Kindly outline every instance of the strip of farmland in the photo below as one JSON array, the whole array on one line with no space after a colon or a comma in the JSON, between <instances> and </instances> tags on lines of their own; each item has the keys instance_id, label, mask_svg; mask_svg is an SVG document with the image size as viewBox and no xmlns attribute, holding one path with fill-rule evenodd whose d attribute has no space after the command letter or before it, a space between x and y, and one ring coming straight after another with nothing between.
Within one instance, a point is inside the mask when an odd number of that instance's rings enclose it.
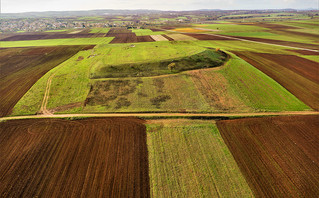
<instances>
[{"instance_id":1,"label":"strip of farmland","mask_svg":"<svg viewBox=\"0 0 319 198\"><path fill-rule=\"evenodd\" d=\"M54 39L58 39L75 38L85 38L102 37L106 35L104 34L89 34L91 33L85 34L60 34L54 33L56 34L28 34L16 35L1 39L0 41L14 41L33 40L39 40Z\"/></svg>"},{"instance_id":2,"label":"strip of farmland","mask_svg":"<svg viewBox=\"0 0 319 198\"><path fill-rule=\"evenodd\" d=\"M115 43L129 43L146 42L151 42L156 41L150 36L136 36L136 34L132 32L132 31L125 28L114 28L110 29L106 36L109 37L115 37L110 43L110 44Z\"/></svg>"},{"instance_id":3,"label":"strip of farmland","mask_svg":"<svg viewBox=\"0 0 319 198\"><path fill-rule=\"evenodd\" d=\"M0 110L0 116L5 116L10 114L14 106L20 99L32 86L39 79L48 71L66 60L75 54L79 51L83 49L88 49L88 47L80 46L67 46L65 47L55 47L33 48L22 48L4 49L0 50L0 60L1 58L0 67L1 70L0 75L0 93L1 97Z\"/></svg>"},{"instance_id":4,"label":"strip of farmland","mask_svg":"<svg viewBox=\"0 0 319 198\"><path fill-rule=\"evenodd\" d=\"M149 197L149 187L148 164L145 126L141 120L125 118L94 118L72 121L60 119L35 119L0 122L0 197L58 197L62 195L66 197Z\"/></svg>"},{"instance_id":5,"label":"strip of farmland","mask_svg":"<svg viewBox=\"0 0 319 198\"><path fill-rule=\"evenodd\" d=\"M319 160L318 156L319 144L318 127L319 129L319 117L317 116L291 116L259 118L250 118L217 122L218 129L248 182L257 197L316 197L319 193Z\"/></svg>"},{"instance_id":6,"label":"strip of farmland","mask_svg":"<svg viewBox=\"0 0 319 198\"><path fill-rule=\"evenodd\" d=\"M222 139L213 121L175 120L153 120L148 125L148 141L150 168L150 180L151 196L156 198L163 197L252 197L252 193L237 165Z\"/></svg>"},{"instance_id":7,"label":"strip of farmland","mask_svg":"<svg viewBox=\"0 0 319 198\"><path fill-rule=\"evenodd\" d=\"M235 52L236 55L245 60L269 76L275 80L292 93L306 104L315 110L319 110L319 84L318 63L313 61L296 56L290 55L264 54L266 53L240 52Z\"/></svg>"}]
</instances>

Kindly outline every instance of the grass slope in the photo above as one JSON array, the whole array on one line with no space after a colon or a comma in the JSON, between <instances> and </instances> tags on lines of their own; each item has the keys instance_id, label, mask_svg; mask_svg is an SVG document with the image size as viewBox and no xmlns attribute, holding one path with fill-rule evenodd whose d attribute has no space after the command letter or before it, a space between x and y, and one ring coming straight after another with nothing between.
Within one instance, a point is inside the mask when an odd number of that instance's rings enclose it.
<instances>
[{"instance_id":1,"label":"grass slope","mask_svg":"<svg viewBox=\"0 0 319 198\"><path fill-rule=\"evenodd\" d=\"M149 62L137 63L117 64L111 65L109 64L95 71L97 72L90 76L93 78L105 78L134 77L153 76L178 73L183 71L197 69L215 67L222 65L225 60L226 60L227 56L224 52L218 52L214 49L208 49L199 53L185 57L174 59L161 60Z\"/></svg>"},{"instance_id":2,"label":"grass slope","mask_svg":"<svg viewBox=\"0 0 319 198\"><path fill-rule=\"evenodd\" d=\"M238 41L226 42L191 41L193 42L186 42L137 43L133 47L129 44L100 45L91 50L79 53L64 63L52 80L48 109L55 109L59 106L58 113L93 112L249 112L272 111L287 111L310 110L307 106L273 80L246 62L234 55L225 66L218 68L212 68L200 70L185 71L181 73L156 77L113 78L89 79L98 68L102 68L109 64L141 63L141 62L179 58L203 52L209 47L222 47L228 50L234 48L241 50L271 51L275 53L282 53L284 48L260 45L250 43L246 44ZM22 114L35 113L39 108L46 85L46 78L57 70L53 70L39 81L32 88L15 107L15 115ZM22 109L29 104L28 110ZM295 53L285 51L287 53Z\"/></svg>"}]
</instances>

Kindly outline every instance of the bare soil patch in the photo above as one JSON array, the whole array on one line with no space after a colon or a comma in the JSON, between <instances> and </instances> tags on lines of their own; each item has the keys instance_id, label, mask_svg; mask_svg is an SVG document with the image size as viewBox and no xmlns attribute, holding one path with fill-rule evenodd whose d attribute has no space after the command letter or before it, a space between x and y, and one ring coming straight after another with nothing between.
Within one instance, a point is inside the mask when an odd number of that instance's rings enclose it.
<instances>
[{"instance_id":1,"label":"bare soil patch","mask_svg":"<svg viewBox=\"0 0 319 198\"><path fill-rule=\"evenodd\" d=\"M319 116L288 116L257 118L250 118L234 120L220 121L217 122L218 129L253 191L256 197L316 197L319 193L319 160L318 156L319 144L319 137L318 133L319 123Z\"/></svg>"},{"instance_id":2,"label":"bare soil patch","mask_svg":"<svg viewBox=\"0 0 319 198\"><path fill-rule=\"evenodd\" d=\"M146 197L150 197L148 166L148 157L146 139L146 129L142 120L131 118L92 118L71 121L60 119L37 119L9 121L0 123L0 182L1 186L0 193L1 197Z\"/></svg>"},{"instance_id":3,"label":"bare soil patch","mask_svg":"<svg viewBox=\"0 0 319 198\"><path fill-rule=\"evenodd\" d=\"M110 44L115 43L128 43L145 42L154 42L155 40L150 36L138 36L130 30L125 28L112 28L106 35L106 37L115 37L110 43Z\"/></svg>"},{"instance_id":4,"label":"bare soil patch","mask_svg":"<svg viewBox=\"0 0 319 198\"><path fill-rule=\"evenodd\" d=\"M249 40L254 41L268 43L282 45L296 47L302 48L306 48L310 49L319 50L319 45L314 44L310 44L294 42L278 40L267 39L259 38L247 37L233 36L231 37L237 38Z\"/></svg>"},{"instance_id":5,"label":"bare soil patch","mask_svg":"<svg viewBox=\"0 0 319 198\"><path fill-rule=\"evenodd\" d=\"M166 39L170 41L174 41L174 39L164 34L162 36L166 38Z\"/></svg>"},{"instance_id":6,"label":"bare soil patch","mask_svg":"<svg viewBox=\"0 0 319 198\"><path fill-rule=\"evenodd\" d=\"M287 51L290 51L298 53L302 55L319 55L319 52L310 51L304 50L297 50L287 49Z\"/></svg>"}]
</instances>

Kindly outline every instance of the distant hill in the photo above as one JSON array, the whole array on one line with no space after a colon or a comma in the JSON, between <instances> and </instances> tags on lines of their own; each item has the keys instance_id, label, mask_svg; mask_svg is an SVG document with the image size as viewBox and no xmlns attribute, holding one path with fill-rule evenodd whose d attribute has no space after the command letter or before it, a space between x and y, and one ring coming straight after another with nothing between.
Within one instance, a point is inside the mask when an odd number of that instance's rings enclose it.
<instances>
[{"instance_id":1,"label":"distant hill","mask_svg":"<svg viewBox=\"0 0 319 198\"><path fill-rule=\"evenodd\" d=\"M87 16L91 16L112 15L125 15L140 14L144 14L162 12L158 10L142 10L144 9L136 10L115 10L107 9L105 10L98 10L78 11L55 11L35 12L14 13L3 13L2 12L1 17L8 18L14 18L35 17L58 17Z\"/></svg>"}]
</instances>

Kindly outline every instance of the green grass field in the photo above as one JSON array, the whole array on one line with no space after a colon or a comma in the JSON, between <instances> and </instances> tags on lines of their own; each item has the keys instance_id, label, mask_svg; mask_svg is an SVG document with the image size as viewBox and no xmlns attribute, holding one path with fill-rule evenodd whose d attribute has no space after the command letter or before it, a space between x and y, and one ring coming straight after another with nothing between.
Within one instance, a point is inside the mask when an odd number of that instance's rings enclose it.
<instances>
[{"instance_id":1,"label":"green grass field","mask_svg":"<svg viewBox=\"0 0 319 198\"><path fill-rule=\"evenodd\" d=\"M193 25L196 27L205 28L203 29L219 30L215 32L218 33L222 33L239 32L261 32L269 30L267 28L257 27L249 25L245 25L231 24L223 23L221 24L207 24Z\"/></svg>"},{"instance_id":2,"label":"green grass field","mask_svg":"<svg viewBox=\"0 0 319 198\"><path fill-rule=\"evenodd\" d=\"M211 121L177 120L167 120L165 121L158 121L147 125L147 140L149 153L151 197L253 197L252 193L230 152L224 142L215 124Z\"/></svg>"},{"instance_id":3,"label":"green grass field","mask_svg":"<svg viewBox=\"0 0 319 198\"><path fill-rule=\"evenodd\" d=\"M158 62L162 60L176 59L184 57L189 56L202 52L207 49L202 47L193 45L188 42L152 42L148 43L138 43L134 44L134 47L131 47L131 44L113 44L108 46L98 47L96 49L96 53L101 55L98 56L99 61L94 65L92 65L91 73L91 77L103 77L104 70L112 66L124 64L135 64L151 62Z\"/></svg>"},{"instance_id":4,"label":"green grass field","mask_svg":"<svg viewBox=\"0 0 319 198\"><path fill-rule=\"evenodd\" d=\"M79 38L59 39L53 39L37 40L17 41L0 41L0 47L6 48L11 47L25 47L44 46L50 46L69 45L89 45L106 44L110 42L114 38L112 37L93 37L91 38Z\"/></svg>"},{"instance_id":5,"label":"green grass field","mask_svg":"<svg viewBox=\"0 0 319 198\"><path fill-rule=\"evenodd\" d=\"M234 49L238 51L245 50L264 52L270 51L274 53L295 53L286 51L285 48L269 46L262 47L252 43L244 44L239 41L194 41L186 42L137 43L133 49L129 44L100 45L91 50L82 51L55 69L58 69L52 81L50 95L48 102L48 110L76 103L83 104L69 109L59 110L59 113L68 112L195 112L244 112L267 111L287 111L308 110L308 107L276 82L249 64L233 55L226 65L217 69L187 71L177 74L159 77L109 78L91 79L93 73L109 64L134 63L158 60L162 58L170 58L187 56L207 50L207 47L220 47L224 50ZM15 115L33 113L39 110L39 104L42 100L47 78L56 70L52 70L36 83L20 101L13 110ZM83 109L84 102L86 105ZM29 104L28 108L24 107Z\"/></svg>"}]
</instances>

